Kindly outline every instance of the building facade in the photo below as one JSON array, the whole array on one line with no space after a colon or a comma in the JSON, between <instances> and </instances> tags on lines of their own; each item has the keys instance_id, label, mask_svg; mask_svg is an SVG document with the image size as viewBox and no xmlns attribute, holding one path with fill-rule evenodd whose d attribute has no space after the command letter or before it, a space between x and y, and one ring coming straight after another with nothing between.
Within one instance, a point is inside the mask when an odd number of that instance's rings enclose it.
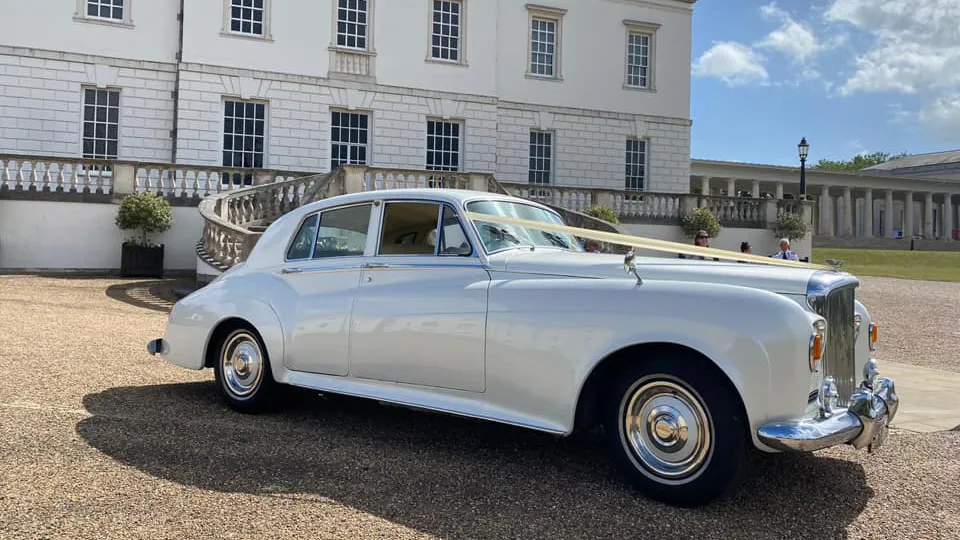
<instances>
[{"instance_id":1,"label":"building facade","mask_svg":"<svg viewBox=\"0 0 960 540\"><path fill-rule=\"evenodd\" d=\"M16 22L0 33L0 153L113 159L323 172L345 163L418 169L490 172L503 182L681 193L689 189L691 17L694 0L536 0L539 4L502 0L49 0L41 11L34 0L6 0L5 19Z\"/></svg>"}]
</instances>

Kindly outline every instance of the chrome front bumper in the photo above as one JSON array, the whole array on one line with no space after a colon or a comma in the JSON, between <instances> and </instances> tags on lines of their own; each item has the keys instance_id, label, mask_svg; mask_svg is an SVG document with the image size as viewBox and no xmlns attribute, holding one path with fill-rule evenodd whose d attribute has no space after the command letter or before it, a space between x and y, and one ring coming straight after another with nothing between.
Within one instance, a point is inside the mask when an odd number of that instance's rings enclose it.
<instances>
[{"instance_id":1,"label":"chrome front bumper","mask_svg":"<svg viewBox=\"0 0 960 540\"><path fill-rule=\"evenodd\" d=\"M868 376L852 396L847 409L820 410L814 417L793 421L771 423L760 427L757 434L761 442L776 450L809 452L841 444L850 444L859 449L866 447L870 453L876 450L884 443L891 422L900 406L893 379L877 377L873 376Z\"/></svg>"}]
</instances>

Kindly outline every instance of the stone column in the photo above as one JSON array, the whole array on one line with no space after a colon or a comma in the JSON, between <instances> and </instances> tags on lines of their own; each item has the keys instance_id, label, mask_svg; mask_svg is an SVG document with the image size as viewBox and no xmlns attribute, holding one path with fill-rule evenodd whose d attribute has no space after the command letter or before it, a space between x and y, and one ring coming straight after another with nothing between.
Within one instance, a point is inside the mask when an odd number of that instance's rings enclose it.
<instances>
[{"instance_id":1,"label":"stone column","mask_svg":"<svg viewBox=\"0 0 960 540\"><path fill-rule=\"evenodd\" d=\"M820 230L822 235L829 236L834 236L832 203L828 186L822 186L821 191L821 195L819 203L820 207Z\"/></svg>"},{"instance_id":2,"label":"stone column","mask_svg":"<svg viewBox=\"0 0 960 540\"><path fill-rule=\"evenodd\" d=\"M873 215L874 210L873 206L873 193L872 189L868 188L865 191L865 198L864 196L865 203L864 226L864 236L868 238L874 238Z\"/></svg>"},{"instance_id":3,"label":"stone column","mask_svg":"<svg viewBox=\"0 0 960 540\"><path fill-rule=\"evenodd\" d=\"M727 196L732 197L737 197L736 188L736 179L731 178L727 180Z\"/></svg>"},{"instance_id":4,"label":"stone column","mask_svg":"<svg viewBox=\"0 0 960 540\"><path fill-rule=\"evenodd\" d=\"M904 238L909 239L913 237L915 231L914 226L914 192L909 191L905 193L904 200L905 215L904 218L903 234Z\"/></svg>"},{"instance_id":5,"label":"stone column","mask_svg":"<svg viewBox=\"0 0 960 540\"><path fill-rule=\"evenodd\" d=\"M885 197L885 210L884 229L883 233L886 238L894 238L895 221L894 212L894 205L893 190L886 190Z\"/></svg>"},{"instance_id":6,"label":"stone column","mask_svg":"<svg viewBox=\"0 0 960 540\"><path fill-rule=\"evenodd\" d=\"M711 196L711 189L710 184L711 178L706 176L701 178L701 191L702 195L707 196Z\"/></svg>"},{"instance_id":7,"label":"stone column","mask_svg":"<svg viewBox=\"0 0 960 540\"><path fill-rule=\"evenodd\" d=\"M778 200L782 200L784 197L784 187L783 183L778 183L776 184L775 193L775 198Z\"/></svg>"},{"instance_id":8,"label":"stone column","mask_svg":"<svg viewBox=\"0 0 960 540\"><path fill-rule=\"evenodd\" d=\"M759 198L760 196L760 182L756 180L752 181L751 191L753 198Z\"/></svg>"},{"instance_id":9,"label":"stone column","mask_svg":"<svg viewBox=\"0 0 960 540\"><path fill-rule=\"evenodd\" d=\"M933 192L926 192L924 195L924 216L922 225L923 229L923 237L926 239L933 239L934 235L933 212L934 208L933 201Z\"/></svg>"},{"instance_id":10,"label":"stone column","mask_svg":"<svg viewBox=\"0 0 960 540\"><path fill-rule=\"evenodd\" d=\"M842 236L854 236L855 231L853 227L853 215L852 192L851 187L844 187L843 204L843 229L841 233Z\"/></svg>"},{"instance_id":11,"label":"stone column","mask_svg":"<svg viewBox=\"0 0 960 540\"><path fill-rule=\"evenodd\" d=\"M943 195L944 199L943 222L943 241L952 241L953 221L954 212L953 211L952 196L949 192Z\"/></svg>"}]
</instances>

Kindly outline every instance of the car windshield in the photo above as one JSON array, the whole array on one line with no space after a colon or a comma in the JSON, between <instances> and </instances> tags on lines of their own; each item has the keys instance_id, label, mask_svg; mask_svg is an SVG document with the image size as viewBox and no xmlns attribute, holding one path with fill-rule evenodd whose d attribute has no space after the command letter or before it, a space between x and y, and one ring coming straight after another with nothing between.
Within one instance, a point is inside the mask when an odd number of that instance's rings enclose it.
<instances>
[{"instance_id":1,"label":"car windshield","mask_svg":"<svg viewBox=\"0 0 960 540\"><path fill-rule=\"evenodd\" d=\"M488 253L524 246L550 247L578 251L584 250L576 238L569 234L490 222L475 218L474 222L485 249ZM473 201L466 205L467 212L564 225L562 219L554 213L528 204L508 201Z\"/></svg>"}]
</instances>

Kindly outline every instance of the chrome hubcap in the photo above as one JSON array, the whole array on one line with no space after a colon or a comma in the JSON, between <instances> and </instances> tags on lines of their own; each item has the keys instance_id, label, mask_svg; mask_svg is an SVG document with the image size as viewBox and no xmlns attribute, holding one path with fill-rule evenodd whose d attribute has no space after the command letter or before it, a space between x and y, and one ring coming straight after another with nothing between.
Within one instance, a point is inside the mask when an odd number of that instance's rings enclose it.
<instances>
[{"instance_id":1,"label":"chrome hubcap","mask_svg":"<svg viewBox=\"0 0 960 540\"><path fill-rule=\"evenodd\" d=\"M261 351L254 337L246 333L241 333L234 336L224 347L221 360L224 381L228 391L238 397L244 397L254 392L261 382L263 365Z\"/></svg>"},{"instance_id":2,"label":"chrome hubcap","mask_svg":"<svg viewBox=\"0 0 960 540\"><path fill-rule=\"evenodd\" d=\"M712 442L711 427L703 406L693 393L673 382L660 380L640 384L625 400L623 423L623 432L634 462L656 477L671 480L681 480L696 474L702 467L708 458Z\"/></svg>"}]
</instances>

